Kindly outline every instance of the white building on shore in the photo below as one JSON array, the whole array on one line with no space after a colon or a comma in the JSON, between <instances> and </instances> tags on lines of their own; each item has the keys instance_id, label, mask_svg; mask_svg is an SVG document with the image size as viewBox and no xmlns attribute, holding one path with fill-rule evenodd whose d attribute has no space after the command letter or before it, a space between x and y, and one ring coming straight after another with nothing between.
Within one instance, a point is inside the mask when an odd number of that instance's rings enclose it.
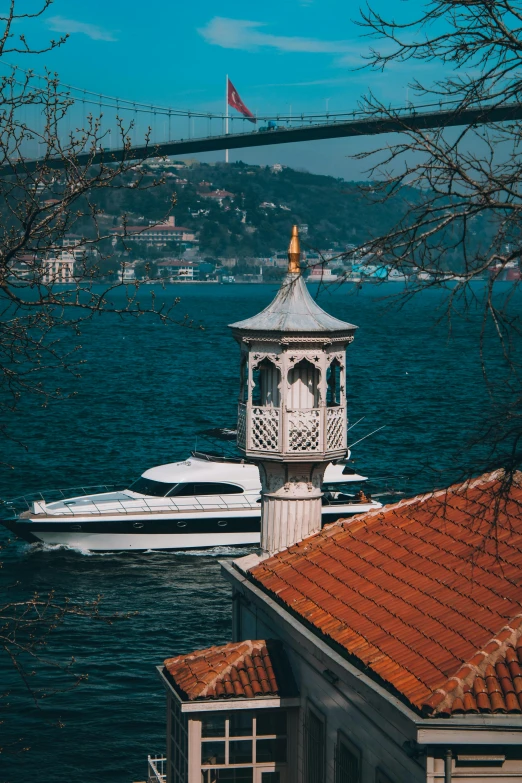
<instances>
[{"instance_id":1,"label":"white building on shore","mask_svg":"<svg viewBox=\"0 0 522 783\"><path fill-rule=\"evenodd\" d=\"M75 259L73 254L68 251L61 251L57 256L44 259L41 261L42 269L42 275L41 279L44 284L68 284L74 282L74 271Z\"/></svg>"}]
</instances>

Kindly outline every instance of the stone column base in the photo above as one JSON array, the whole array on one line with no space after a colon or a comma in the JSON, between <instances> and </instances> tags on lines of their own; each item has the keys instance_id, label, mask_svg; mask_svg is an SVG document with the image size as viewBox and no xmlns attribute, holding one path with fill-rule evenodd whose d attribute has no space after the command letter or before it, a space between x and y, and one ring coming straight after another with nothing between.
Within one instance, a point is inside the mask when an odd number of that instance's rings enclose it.
<instances>
[{"instance_id":1,"label":"stone column base","mask_svg":"<svg viewBox=\"0 0 522 783\"><path fill-rule=\"evenodd\" d=\"M270 555L287 548L320 530L322 521L322 493L320 489L327 463L272 463L264 462L259 465L263 489L261 523L261 548L264 554Z\"/></svg>"}]
</instances>

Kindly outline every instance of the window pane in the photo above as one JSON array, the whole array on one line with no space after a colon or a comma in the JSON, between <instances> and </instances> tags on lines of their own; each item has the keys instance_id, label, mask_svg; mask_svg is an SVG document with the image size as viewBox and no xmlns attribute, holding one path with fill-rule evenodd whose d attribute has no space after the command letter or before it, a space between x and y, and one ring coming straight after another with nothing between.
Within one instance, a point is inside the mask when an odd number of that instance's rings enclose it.
<instances>
[{"instance_id":1,"label":"window pane","mask_svg":"<svg viewBox=\"0 0 522 783\"><path fill-rule=\"evenodd\" d=\"M264 762L286 762L286 741L285 737L280 739L275 739L257 740L256 747L256 759L257 763Z\"/></svg>"},{"instance_id":2,"label":"window pane","mask_svg":"<svg viewBox=\"0 0 522 783\"><path fill-rule=\"evenodd\" d=\"M137 493L148 496L164 497L175 485L171 483L165 483L156 481L142 477L139 477L129 488L130 490Z\"/></svg>"},{"instance_id":3,"label":"window pane","mask_svg":"<svg viewBox=\"0 0 522 783\"><path fill-rule=\"evenodd\" d=\"M271 735L281 735L285 736L287 732L286 725L286 712L283 710L278 709L274 710L259 710L256 714L256 736Z\"/></svg>"},{"instance_id":4,"label":"window pane","mask_svg":"<svg viewBox=\"0 0 522 783\"><path fill-rule=\"evenodd\" d=\"M195 487L193 483L184 484L178 485L176 489L170 493L170 497L194 496L195 492Z\"/></svg>"},{"instance_id":5,"label":"window pane","mask_svg":"<svg viewBox=\"0 0 522 783\"><path fill-rule=\"evenodd\" d=\"M231 740L229 744L229 763L231 764L252 763L252 740Z\"/></svg>"},{"instance_id":6,"label":"window pane","mask_svg":"<svg viewBox=\"0 0 522 783\"><path fill-rule=\"evenodd\" d=\"M202 737L225 737L225 724L226 714L222 713L207 713L202 720Z\"/></svg>"},{"instance_id":7,"label":"window pane","mask_svg":"<svg viewBox=\"0 0 522 783\"><path fill-rule=\"evenodd\" d=\"M215 495L238 494L245 492L240 486L223 483L195 483L195 495Z\"/></svg>"},{"instance_id":8,"label":"window pane","mask_svg":"<svg viewBox=\"0 0 522 783\"><path fill-rule=\"evenodd\" d=\"M207 770L202 771L202 783L253 783L253 770L251 769L239 769L235 770L231 769Z\"/></svg>"},{"instance_id":9,"label":"window pane","mask_svg":"<svg viewBox=\"0 0 522 783\"><path fill-rule=\"evenodd\" d=\"M306 716L305 729L305 783L323 783L324 779L325 755L325 733L323 721L309 709Z\"/></svg>"},{"instance_id":10,"label":"window pane","mask_svg":"<svg viewBox=\"0 0 522 783\"><path fill-rule=\"evenodd\" d=\"M261 779L262 783L280 783L280 772L276 771L271 772L262 772L262 776Z\"/></svg>"},{"instance_id":11,"label":"window pane","mask_svg":"<svg viewBox=\"0 0 522 783\"><path fill-rule=\"evenodd\" d=\"M204 765L225 764L225 742L202 741L201 752L202 764Z\"/></svg>"},{"instance_id":12,"label":"window pane","mask_svg":"<svg viewBox=\"0 0 522 783\"><path fill-rule=\"evenodd\" d=\"M336 771L336 783L359 783L360 779L359 764L359 758L340 740L337 748Z\"/></svg>"},{"instance_id":13,"label":"window pane","mask_svg":"<svg viewBox=\"0 0 522 783\"><path fill-rule=\"evenodd\" d=\"M229 737L246 736L252 736L253 732L252 719L254 714L250 711L246 711L238 710L230 713Z\"/></svg>"}]
</instances>

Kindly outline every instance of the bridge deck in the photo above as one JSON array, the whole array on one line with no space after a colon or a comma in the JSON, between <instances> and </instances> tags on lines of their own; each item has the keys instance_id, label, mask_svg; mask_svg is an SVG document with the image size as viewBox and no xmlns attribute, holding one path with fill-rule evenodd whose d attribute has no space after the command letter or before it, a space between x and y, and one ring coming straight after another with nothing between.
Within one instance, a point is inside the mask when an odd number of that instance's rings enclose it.
<instances>
[{"instance_id":1,"label":"bridge deck","mask_svg":"<svg viewBox=\"0 0 522 783\"><path fill-rule=\"evenodd\" d=\"M393 117L360 117L345 121L335 121L324 124L307 125L295 127L279 128L269 131L252 131L243 133L177 140L145 146L133 146L127 149L118 149L101 151L91 158L93 163L127 160L141 160L157 156L174 156L229 149L237 149L345 137L364 136L411 130L485 124L518 120L522 119L522 102L503 105L478 107L459 111L448 110L417 113L413 111ZM1 166L3 173L11 171L34 171L41 163L41 159L25 160L15 166ZM47 159L45 165L50 168L61 168L64 164L62 158ZM86 152L76 156L78 164L88 163L92 155Z\"/></svg>"}]
</instances>

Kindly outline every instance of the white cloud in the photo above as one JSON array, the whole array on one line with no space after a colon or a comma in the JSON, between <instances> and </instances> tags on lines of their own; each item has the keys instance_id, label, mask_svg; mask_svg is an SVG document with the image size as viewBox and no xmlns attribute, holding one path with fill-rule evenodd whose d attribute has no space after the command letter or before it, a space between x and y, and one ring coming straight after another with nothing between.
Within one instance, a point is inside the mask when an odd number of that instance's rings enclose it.
<instances>
[{"instance_id":1,"label":"white cloud","mask_svg":"<svg viewBox=\"0 0 522 783\"><path fill-rule=\"evenodd\" d=\"M47 23L50 29L55 32L72 34L77 33L83 34L94 40L108 41L112 42L117 40L113 33L97 25L77 21L60 16L55 16L47 19Z\"/></svg>"},{"instance_id":2,"label":"white cloud","mask_svg":"<svg viewBox=\"0 0 522 783\"><path fill-rule=\"evenodd\" d=\"M296 52L342 54L349 52L351 48L348 41L331 41L302 37L273 35L263 31L264 23L253 21L214 17L205 27L197 30L207 42L224 48L248 50L259 48L271 48L283 52Z\"/></svg>"}]
</instances>

